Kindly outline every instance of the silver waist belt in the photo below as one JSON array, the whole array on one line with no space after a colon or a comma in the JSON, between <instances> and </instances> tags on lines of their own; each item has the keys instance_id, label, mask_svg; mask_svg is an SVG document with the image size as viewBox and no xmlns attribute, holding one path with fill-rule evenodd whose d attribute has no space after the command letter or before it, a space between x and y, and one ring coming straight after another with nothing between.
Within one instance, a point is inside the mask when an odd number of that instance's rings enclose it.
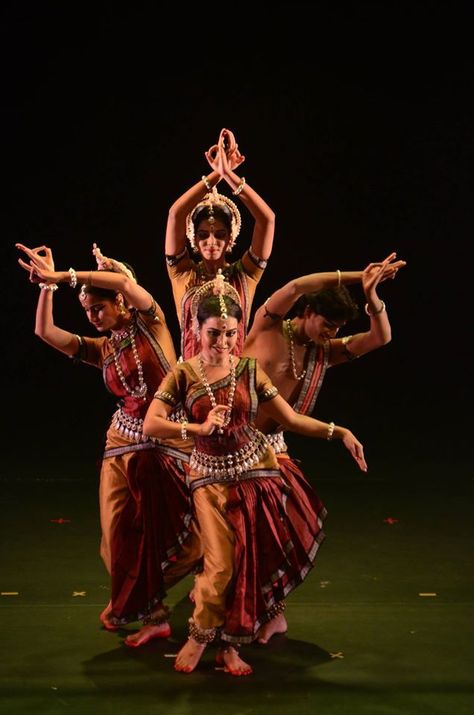
<instances>
[{"instance_id":1,"label":"silver waist belt","mask_svg":"<svg viewBox=\"0 0 474 715\"><path fill-rule=\"evenodd\" d=\"M253 438L235 452L220 456L208 454L198 451L194 448L190 458L190 468L202 476L211 477L216 477L220 479L234 480L241 474L249 470L260 461L267 451L267 438L261 433L257 432Z\"/></svg>"},{"instance_id":2,"label":"silver waist belt","mask_svg":"<svg viewBox=\"0 0 474 715\"><path fill-rule=\"evenodd\" d=\"M143 434L143 419L131 416L124 412L122 408L120 408L113 414L111 423L114 428L124 437L129 440L138 443L152 441L158 441L153 438L147 436Z\"/></svg>"},{"instance_id":3,"label":"silver waist belt","mask_svg":"<svg viewBox=\"0 0 474 715\"><path fill-rule=\"evenodd\" d=\"M277 432L271 433L266 435L267 442L273 449L276 454L287 452L288 450L287 446L284 439L284 432Z\"/></svg>"}]
</instances>

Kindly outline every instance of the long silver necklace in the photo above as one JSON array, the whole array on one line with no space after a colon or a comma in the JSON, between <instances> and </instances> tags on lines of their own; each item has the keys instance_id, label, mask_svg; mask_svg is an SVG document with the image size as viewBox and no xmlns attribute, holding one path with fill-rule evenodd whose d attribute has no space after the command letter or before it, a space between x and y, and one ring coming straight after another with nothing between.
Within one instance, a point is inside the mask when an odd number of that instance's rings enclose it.
<instances>
[{"instance_id":1,"label":"long silver necklace","mask_svg":"<svg viewBox=\"0 0 474 715\"><path fill-rule=\"evenodd\" d=\"M234 399L236 384L236 370L233 356L229 354L230 376L230 384L227 403L228 407L228 410L224 419L222 426L217 429L218 434L223 434L223 427L227 427L230 422ZM205 388L210 400L212 408L216 408L217 404L214 394L210 386L205 370L203 358L201 353L198 354L198 361L201 380Z\"/></svg>"},{"instance_id":2,"label":"long silver necklace","mask_svg":"<svg viewBox=\"0 0 474 715\"><path fill-rule=\"evenodd\" d=\"M143 370L143 365L140 359L136 345L135 338L136 329L133 325L130 329L126 329L116 332L112 337L113 357L118 376L126 392L133 397L139 399L144 399L147 392L147 385L144 379ZM125 337L129 337L133 356L137 367L138 375L138 387L132 388L127 384L126 379L119 361L119 352L116 347Z\"/></svg>"},{"instance_id":3,"label":"long silver necklace","mask_svg":"<svg viewBox=\"0 0 474 715\"><path fill-rule=\"evenodd\" d=\"M295 379L299 381L305 377L307 371L305 368L298 376L296 365L294 350L294 337L291 319L286 320L287 331L289 346L289 353L292 372Z\"/></svg>"}]
</instances>

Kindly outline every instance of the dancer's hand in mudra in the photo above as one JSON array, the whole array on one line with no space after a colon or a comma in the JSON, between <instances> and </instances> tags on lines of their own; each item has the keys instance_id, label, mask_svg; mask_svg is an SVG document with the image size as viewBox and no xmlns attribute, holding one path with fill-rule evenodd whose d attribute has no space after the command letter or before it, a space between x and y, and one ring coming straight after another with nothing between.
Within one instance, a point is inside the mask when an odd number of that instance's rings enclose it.
<instances>
[{"instance_id":1,"label":"dancer's hand in mudra","mask_svg":"<svg viewBox=\"0 0 474 715\"><path fill-rule=\"evenodd\" d=\"M31 282L36 283L43 281L49 281L51 282L55 280L55 269L53 257L51 249L43 245L34 248L30 248L20 243L15 243L16 247L25 254L30 259L28 263L20 257L17 262L29 273L29 278Z\"/></svg>"},{"instance_id":2,"label":"dancer's hand in mudra","mask_svg":"<svg viewBox=\"0 0 474 715\"><path fill-rule=\"evenodd\" d=\"M198 435L203 436L207 436L212 434L215 430L223 425L226 415L226 413L229 408L225 405L217 405L209 411L206 421L201 424Z\"/></svg>"}]
</instances>

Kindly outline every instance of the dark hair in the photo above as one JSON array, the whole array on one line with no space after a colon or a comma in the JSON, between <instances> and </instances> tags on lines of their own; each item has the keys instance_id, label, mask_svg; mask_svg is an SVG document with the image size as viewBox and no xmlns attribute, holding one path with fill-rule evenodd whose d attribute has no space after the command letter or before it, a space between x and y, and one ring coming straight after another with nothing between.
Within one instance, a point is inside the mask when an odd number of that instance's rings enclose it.
<instances>
[{"instance_id":1,"label":"dark hair","mask_svg":"<svg viewBox=\"0 0 474 715\"><path fill-rule=\"evenodd\" d=\"M99 298L112 301L115 301L117 295L117 291L103 288L87 284L83 284L80 288L80 296L85 294L89 295L93 295Z\"/></svg>"},{"instance_id":2,"label":"dark hair","mask_svg":"<svg viewBox=\"0 0 474 715\"><path fill-rule=\"evenodd\" d=\"M302 317L306 306L312 312L322 316L328 320L333 321L342 321L346 322L354 319L358 316L359 310L350 293L345 286L339 286L341 287L324 289L320 291L306 294L299 298L294 307L297 316Z\"/></svg>"},{"instance_id":3,"label":"dark hair","mask_svg":"<svg viewBox=\"0 0 474 715\"><path fill-rule=\"evenodd\" d=\"M90 285L86 283L80 287L80 292L88 295L92 294L103 299L114 301L117 295L118 291L112 290ZM134 279L136 280L136 274L132 266L126 262L122 262L125 267L131 272ZM106 268L101 270L107 270Z\"/></svg>"},{"instance_id":4,"label":"dark hair","mask_svg":"<svg viewBox=\"0 0 474 715\"><path fill-rule=\"evenodd\" d=\"M205 298L200 302L197 313L197 319L200 327L209 317L221 317L222 311L220 301L218 296L211 295ZM242 319L242 308L233 300L228 295L222 296L226 306L227 316L236 318L239 323Z\"/></svg>"},{"instance_id":5,"label":"dark hair","mask_svg":"<svg viewBox=\"0 0 474 715\"><path fill-rule=\"evenodd\" d=\"M202 221L209 220L211 214L216 219L222 222L231 234L232 228L232 215L230 209L224 204L217 204L219 205L212 204L212 213L211 210L211 206L207 205L198 208L192 217L192 220L194 225L195 231L198 230L199 225Z\"/></svg>"}]
</instances>

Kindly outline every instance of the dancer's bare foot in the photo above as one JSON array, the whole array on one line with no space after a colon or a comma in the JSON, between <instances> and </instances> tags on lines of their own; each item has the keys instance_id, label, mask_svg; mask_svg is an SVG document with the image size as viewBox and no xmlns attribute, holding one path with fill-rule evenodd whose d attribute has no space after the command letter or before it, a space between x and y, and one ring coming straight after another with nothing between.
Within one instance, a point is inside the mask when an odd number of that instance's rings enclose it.
<instances>
[{"instance_id":1,"label":"dancer's bare foot","mask_svg":"<svg viewBox=\"0 0 474 715\"><path fill-rule=\"evenodd\" d=\"M266 623L262 626L258 633L257 642L261 644L266 644L271 638L274 635L287 632L288 627L286 619L283 614L280 614L275 617Z\"/></svg>"},{"instance_id":2,"label":"dancer's bare foot","mask_svg":"<svg viewBox=\"0 0 474 715\"><path fill-rule=\"evenodd\" d=\"M166 622L161 622L163 623L145 625L137 632L126 637L124 641L125 645L132 647L138 647L144 645L153 639L162 638L168 638L171 634L171 626Z\"/></svg>"},{"instance_id":3,"label":"dancer's bare foot","mask_svg":"<svg viewBox=\"0 0 474 715\"><path fill-rule=\"evenodd\" d=\"M109 631L115 631L119 630L119 626L115 625L115 624L108 620L108 615L109 616L112 610L112 604L110 600L105 609L100 613L99 619L105 629Z\"/></svg>"},{"instance_id":4,"label":"dancer's bare foot","mask_svg":"<svg viewBox=\"0 0 474 715\"><path fill-rule=\"evenodd\" d=\"M253 672L252 667L241 659L238 651L231 646L219 649L216 659L216 662L220 665L224 665L224 671L234 676L243 676L251 674Z\"/></svg>"},{"instance_id":5,"label":"dancer's bare foot","mask_svg":"<svg viewBox=\"0 0 474 715\"><path fill-rule=\"evenodd\" d=\"M189 673L193 671L199 662L207 644L200 644L192 638L189 638L177 655L174 667L179 672Z\"/></svg>"}]
</instances>

